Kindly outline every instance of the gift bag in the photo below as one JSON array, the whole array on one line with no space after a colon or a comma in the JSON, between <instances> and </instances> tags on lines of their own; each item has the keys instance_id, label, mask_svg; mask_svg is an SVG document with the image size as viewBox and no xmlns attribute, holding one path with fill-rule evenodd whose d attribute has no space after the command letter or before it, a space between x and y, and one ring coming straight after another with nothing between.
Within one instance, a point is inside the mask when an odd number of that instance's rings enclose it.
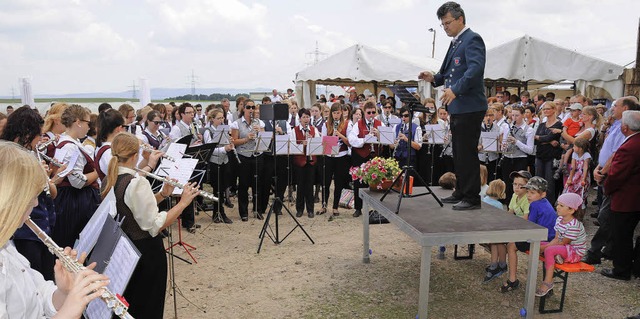
<instances>
[{"instance_id":1,"label":"gift bag","mask_svg":"<svg viewBox=\"0 0 640 319\"><path fill-rule=\"evenodd\" d=\"M348 209L352 209L354 206L354 195L353 190L349 189L343 189L341 193L340 199L339 202L339 207L347 208Z\"/></svg>"}]
</instances>

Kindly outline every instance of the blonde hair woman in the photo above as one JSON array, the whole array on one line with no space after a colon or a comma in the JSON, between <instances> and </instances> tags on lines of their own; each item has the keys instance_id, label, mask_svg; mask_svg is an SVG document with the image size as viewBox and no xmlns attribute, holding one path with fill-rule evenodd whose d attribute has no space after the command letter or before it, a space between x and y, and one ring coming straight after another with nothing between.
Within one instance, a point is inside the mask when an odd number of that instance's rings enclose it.
<instances>
[{"instance_id":1,"label":"blonde hair woman","mask_svg":"<svg viewBox=\"0 0 640 319\"><path fill-rule=\"evenodd\" d=\"M141 253L141 257L125 291L124 296L130 306L129 313L137 319L146 318L162 318L163 314L167 277L167 264L164 245L161 236L157 236L161 231L171 225L198 194L198 190L189 184L185 185L180 201L167 212L159 211L157 205L172 194L174 187L165 183L160 192L154 194L150 184L146 178L136 175L135 169L139 155L139 140L130 133L120 133L115 136L111 145L112 157L109 163L108 172L103 189L102 196L113 190L115 194L117 213L123 221L121 227Z\"/></svg>"},{"instance_id":2,"label":"blonde hair woman","mask_svg":"<svg viewBox=\"0 0 640 319\"><path fill-rule=\"evenodd\" d=\"M91 270L96 264L89 265L88 269L75 275L64 270L61 263L57 261L54 269L57 286L51 281L45 281L40 273L30 268L28 262L16 249L10 239L15 232L27 219L33 207L37 205L37 198L47 182L46 176L35 157L14 143L1 141L0 146L0 185L3 185L0 195L0 296L4 306L0 308L0 318L79 318L88 303L102 294L102 288L109 284L108 278ZM65 252L73 258L77 258L77 253L66 247ZM82 256L79 261L84 261Z\"/></svg>"},{"instance_id":3,"label":"blonde hair woman","mask_svg":"<svg viewBox=\"0 0 640 319\"><path fill-rule=\"evenodd\" d=\"M65 111L68 106L66 103L54 103L51 107L46 116L44 120L44 124L42 130L44 137L50 140L57 139L66 129L61 120L62 113ZM51 157L53 157L55 153L55 144L49 144L47 148L46 154Z\"/></svg>"}]
</instances>

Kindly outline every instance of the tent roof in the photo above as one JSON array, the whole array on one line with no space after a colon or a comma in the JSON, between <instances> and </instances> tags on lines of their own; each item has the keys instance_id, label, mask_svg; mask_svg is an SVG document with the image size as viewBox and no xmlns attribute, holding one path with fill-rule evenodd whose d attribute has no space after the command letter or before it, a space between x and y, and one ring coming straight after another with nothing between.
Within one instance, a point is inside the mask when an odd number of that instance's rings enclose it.
<instances>
[{"instance_id":1,"label":"tent roof","mask_svg":"<svg viewBox=\"0 0 640 319\"><path fill-rule=\"evenodd\" d=\"M575 81L579 80L592 81L598 80L609 81L618 79L623 71L623 66L584 55L572 50L555 45L527 35L495 47L487 51L487 60L485 70L485 78L493 80L501 79L527 81L555 81L570 80Z\"/></svg>"},{"instance_id":2,"label":"tent roof","mask_svg":"<svg viewBox=\"0 0 640 319\"><path fill-rule=\"evenodd\" d=\"M399 82L418 81L417 76L421 71L437 69L439 66L439 62L430 58L425 58L425 65L419 65L399 57L373 48L362 44L356 44L325 59L316 64L301 71L296 74L296 81L356 82Z\"/></svg>"}]
</instances>

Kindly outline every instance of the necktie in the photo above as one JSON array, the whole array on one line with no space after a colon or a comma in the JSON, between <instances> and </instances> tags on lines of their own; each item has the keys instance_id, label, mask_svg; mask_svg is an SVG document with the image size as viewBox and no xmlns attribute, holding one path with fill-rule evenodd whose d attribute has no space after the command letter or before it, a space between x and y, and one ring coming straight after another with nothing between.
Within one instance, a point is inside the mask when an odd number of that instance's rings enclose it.
<instances>
[{"instance_id":1,"label":"necktie","mask_svg":"<svg viewBox=\"0 0 640 319\"><path fill-rule=\"evenodd\" d=\"M290 126L291 127L293 128L295 125L295 116L292 115L291 117Z\"/></svg>"}]
</instances>

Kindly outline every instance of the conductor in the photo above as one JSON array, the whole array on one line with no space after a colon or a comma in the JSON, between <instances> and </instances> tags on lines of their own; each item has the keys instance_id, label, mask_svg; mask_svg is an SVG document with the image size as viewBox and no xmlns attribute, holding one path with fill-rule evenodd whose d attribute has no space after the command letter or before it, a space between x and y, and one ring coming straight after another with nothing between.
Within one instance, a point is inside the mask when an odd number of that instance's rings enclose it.
<instances>
[{"instance_id":1,"label":"conductor","mask_svg":"<svg viewBox=\"0 0 640 319\"><path fill-rule=\"evenodd\" d=\"M486 56L486 49L482 38L466 26L465 13L457 2L446 2L437 11L437 16L446 34L453 38L439 72L435 75L428 71L421 72L418 78L433 83L436 87L444 84L445 88L440 99L451 115L452 148L456 181L456 188L452 195L443 199L443 203L454 203L453 210L465 210L480 209L481 205L480 192L480 180L479 165L469 163L469 159L477 157L477 145L480 135L481 124L488 106L485 94L483 81Z\"/></svg>"}]
</instances>

